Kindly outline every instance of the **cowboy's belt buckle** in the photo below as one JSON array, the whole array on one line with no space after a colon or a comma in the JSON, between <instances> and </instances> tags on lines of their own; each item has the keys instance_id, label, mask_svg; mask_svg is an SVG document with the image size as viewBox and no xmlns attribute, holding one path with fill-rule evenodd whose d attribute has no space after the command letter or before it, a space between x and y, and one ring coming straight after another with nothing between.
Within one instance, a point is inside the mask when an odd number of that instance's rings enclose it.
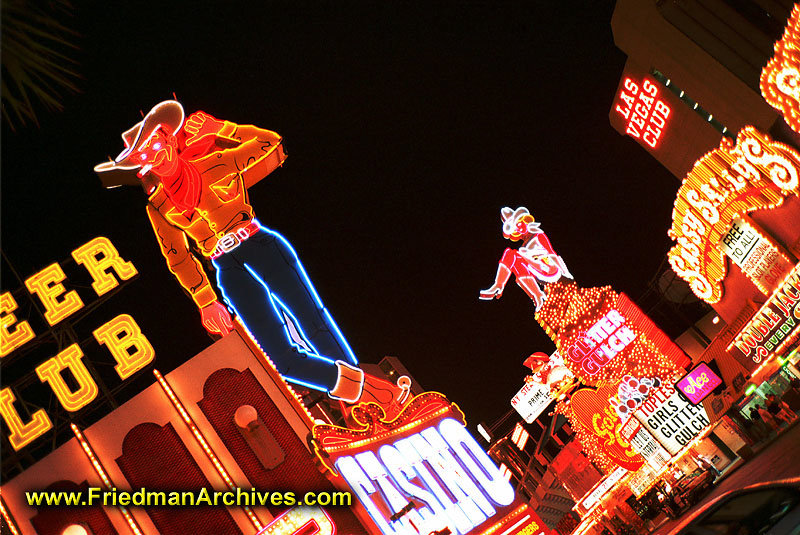
<instances>
[{"instance_id":1,"label":"cowboy's belt buckle","mask_svg":"<svg viewBox=\"0 0 800 535\"><path fill-rule=\"evenodd\" d=\"M233 233L229 233L224 236L219 240L217 245L218 249L222 251L222 253L226 253L232 250L238 246L240 242L239 237Z\"/></svg>"}]
</instances>

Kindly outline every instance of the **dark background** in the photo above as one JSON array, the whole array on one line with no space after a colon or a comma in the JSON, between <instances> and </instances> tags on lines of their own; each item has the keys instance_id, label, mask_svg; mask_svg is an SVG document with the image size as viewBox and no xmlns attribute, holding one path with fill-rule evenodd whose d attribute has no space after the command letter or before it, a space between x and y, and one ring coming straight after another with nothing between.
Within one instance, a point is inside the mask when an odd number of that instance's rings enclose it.
<instances>
[{"instance_id":1,"label":"dark background","mask_svg":"<svg viewBox=\"0 0 800 535\"><path fill-rule=\"evenodd\" d=\"M465 410L470 427L504 413L526 374L521 362L531 353L555 348L535 321L533 303L512 282L499 302L478 301L478 292L492 283L498 261L508 242L501 236L500 207L528 206L581 286L609 285L636 298L644 292L670 247L666 233L679 181L633 141L615 132L607 120L626 57L614 46L610 25L613 2L538 2L322 3L313 9L275 2L77 3L73 19L64 21L76 29L80 94L65 97L63 113L41 112L40 127L2 128L2 248L23 280L98 235L108 236L124 258L133 262L141 275L84 323L86 335L120 312L132 314L157 350L155 367L165 373L210 344L193 305L166 268L144 212L145 194L136 187L103 190L91 167L123 150L120 135L155 104L176 94L189 113L200 108L216 117L275 130L283 136L289 157L285 165L250 190L250 198L260 222L283 233L295 247L323 299L362 362L376 362L386 354L399 357L425 389L441 391ZM21 286L4 262L3 290ZM97 346L85 353L111 359ZM79 280L83 268L64 269Z\"/></svg>"}]
</instances>

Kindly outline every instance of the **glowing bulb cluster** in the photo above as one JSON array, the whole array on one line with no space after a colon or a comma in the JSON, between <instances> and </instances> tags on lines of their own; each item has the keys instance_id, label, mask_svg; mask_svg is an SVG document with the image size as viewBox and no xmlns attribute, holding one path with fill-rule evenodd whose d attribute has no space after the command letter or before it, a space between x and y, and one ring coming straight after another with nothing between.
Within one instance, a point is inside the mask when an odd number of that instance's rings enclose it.
<instances>
[{"instance_id":1,"label":"glowing bulb cluster","mask_svg":"<svg viewBox=\"0 0 800 535\"><path fill-rule=\"evenodd\" d=\"M782 113L787 124L796 132L800 132L800 4L796 4L788 20L783 37L774 44L774 56L762 70L760 78L760 87L762 95L767 102Z\"/></svg>"},{"instance_id":2,"label":"glowing bulb cluster","mask_svg":"<svg viewBox=\"0 0 800 535\"><path fill-rule=\"evenodd\" d=\"M236 487L231 477L218 458L178 397L166 379L159 371L154 369L153 371L157 381L188 428L197 442L201 447L208 458L229 489L234 491ZM255 528L261 530L263 526L253 511L249 506L245 505L242 508Z\"/></svg>"},{"instance_id":3,"label":"glowing bulb cluster","mask_svg":"<svg viewBox=\"0 0 800 535\"><path fill-rule=\"evenodd\" d=\"M618 294L609 286L594 288L581 288L576 283L552 283L547 287L548 297L536 318L554 342L564 357L564 364L584 383L590 385L601 385L617 382L627 375L642 377L671 377L677 368L638 327L626 322L626 332L631 332L635 337L611 356L607 350L604 359L608 361L601 365L598 370L590 374L572 358L576 353L575 346L582 344L596 352L599 343L590 341L586 334L597 330L598 323L610 316L619 318L618 323L626 320L619 315Z\"/></svg>"},{"instance_id":4,"label":"glowing bulb cluster","mask_svg":"<svg viewBox=\"0 0 800 535\"><path fill-rule=\"evenodd\" d=\"M800 193L800 154L789 146L776 142L750 125L739 131L735 146L724 140L719 147L699 159L683 181L676 198L672 217L673 223L667 235L676 242L668 254L670 265L677 274L688 283L697 296L709 303L718 302L722 296L722 281L726 274L725 252L717 245L727 233L733 219L753 211L774 208L782 204L786 196ZM771 244L776 246L769 236L764 236Z\"/></svg>"},{"instance_id":5,"label":"glowing bulb cluster","mask_svg":"<svg viewBox=\"0 0 800 535\"><path fill-rule=\"evenodd\" d=\"M98 476L101 478L106 489L109 490L114 487L105 469L96 455L93 449L79 428L74 423L70 423L71 428L83 450ZM119 505L118 507L134 535L142 535L142 531L130 512L125 506Z\"/></svg>"}]
</instances>

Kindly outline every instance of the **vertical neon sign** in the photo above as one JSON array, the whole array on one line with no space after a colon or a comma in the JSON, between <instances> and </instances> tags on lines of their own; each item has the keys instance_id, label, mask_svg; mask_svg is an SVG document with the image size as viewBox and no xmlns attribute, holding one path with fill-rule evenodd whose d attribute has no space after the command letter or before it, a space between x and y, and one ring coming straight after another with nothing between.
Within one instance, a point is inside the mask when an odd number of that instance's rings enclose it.
<instances>
[{"instance_id":1,"label":"vertical neon sign","mask_svg":"<svg viewBox=\"0 0 800 535\"><path fill-rule=\"evenodd\" d=\"M671 112L671 108L661 100L657 98L659 91L657 85L649 80L644 79L641 86L629 77L625 77L615 110L627 121L626 132L630 136L641 140L652 148L656 148L661 138L669 116Z\"/></svg>"}]
</instances>

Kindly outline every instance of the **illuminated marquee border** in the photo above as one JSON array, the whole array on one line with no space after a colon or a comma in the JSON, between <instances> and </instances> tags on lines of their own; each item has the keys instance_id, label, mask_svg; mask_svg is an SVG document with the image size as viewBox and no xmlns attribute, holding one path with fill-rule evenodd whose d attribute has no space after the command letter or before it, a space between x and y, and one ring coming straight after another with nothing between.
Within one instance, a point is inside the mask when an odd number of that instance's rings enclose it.
<instances>
[{"instance_id":1,"label":"illuminated marquee border","mask_svg":"<svg viewBox=\"0 0 800 535\"><path fill-rule=\"evenodd\" d=\"M718 302L723 294L722 282L727 272L725 254L717 244L727 232L732 219L757 210L774 208L782 204L786 196L800 193L798 170L800 166L800 154L791 147L774 141L768 136L749 126L741 130L734 145L723 138L719 148L703 156L685 178L678 192L673 211L673 224L667 235L676 243L668 253L669 262L676 274L688 283L698 297L711 304ZM766 237L773 246L780 249L774 241Z\"/></svg>"},{"instance_id":2,"label":"illuminated marquee border","mask_svg":"<svg viewBox=\"0 0 800 535\"><path fill-rule=\"evenodd\" d=\"M630 308L610 286L591 288L581 288L577 284L557 282L547 286L547 299L541 310L536 315L536 319L555 343L567 366L574 375L587 385L601 385L621 380L625 375L634 375L638 377L668 377L674 373L677 365L661 352L654 339L640 328L628 315ZM597 371L590 374L585 371L583 362L593 357L588 352L579 363L570 356L576 344L583 340L587 332L614 309L625 319L624 324L635 337L605 363L601 363Z\"/></svg>"},{"instance_id":3,"label":"illuminated marquee border","mask_svg":"<svg viewBox=\"0 0 800 535\"><path fill-rule=\"evenodd\" d=\"M325 467L334 475L338 475L329 461L329 453L340 455L344 452L350 453L416 428L436 418L452 417L466 427L466 421L463 413L457 405L438 392L426 392L413 398L393 420L387 422L383 409L375 403L360 404L353 408L352 417L361 428L349 428L326 424L316 424L312 430L312 442L316 455Z\"/></svg>"},{"instance_id":4,"label":"illuminated marquee border","mask_svg":"<svg viewBox=\"0 0 800 535\"><path fill-rule=\"evenodd\" d=\"M607 474L621 467L634 472L643 466L645 460L622 435L623 422L609 404L609 399L616 394L617 385L606 385L596 390L589 388L582 388L573 393L569 400L557 404L556 411L564 415L569 421L586 455Z\"/></svg>"},{"instance_id":5,"label":"illuminated marquee border","mask_svg":"<svg viewBox=\"0 0 800 535\"><path fill-rule=\"evenodd\" d=\"M444 533L436 526L440 524L465 533L511 535L544 535L544 524L527 505L521 503L512 486L467 430L464 416L459 407L437 392L427 392L413 398L395 419L387 419L381 407L373 403L360 404L353 408L352 417L356 424L353 429L329 424L316 424L312 430L311 446L323 465L335 475L344 478L354 491L381 532L387 534L412 533L423 525L434 529L434 533ZM412 477L395 463L408 452L403 446L409 446L419 462L427 463L420 469L407 465L419 475ZM403 506L410 496L425 503L420 509L413 501ZM410 482L417 477L421 477L419 488ZM402 471L402 476L386 467L390 465ZM373 493L381 497L376 503L372 497ZM402 520L408 524L394 526ZM383 476L376 475L384 469Z\"/></svg>"},{"instance_id":6,"label":"illuminated marquee border","mask_svg":"<svg viewBox=\"0 0 800 535\"><path fill-rule=\"evenodd\" d=\"M480 535L493 535L498 532L501 528L507 528L498 535L510 535L514 534L527 535L543 535L543 525L538 523L541 522L528 504L523 504L518 507L512 512L496 523L489 528L480 533Z\"/></svg>"},{"instance_id":7,"label":"illuminated marquee border","mask_svg":"<svg viewBox=\"0 0 800 535\"><path fill-rule=\"evenodd\" d=\"M783 37L774 44L774 56L762 70L760 78L760 84L761 94L768 103L782 113L787 124L795 131L800 133L800 3L794 7L788 20Z\"/></svg>"}]
</instances>

